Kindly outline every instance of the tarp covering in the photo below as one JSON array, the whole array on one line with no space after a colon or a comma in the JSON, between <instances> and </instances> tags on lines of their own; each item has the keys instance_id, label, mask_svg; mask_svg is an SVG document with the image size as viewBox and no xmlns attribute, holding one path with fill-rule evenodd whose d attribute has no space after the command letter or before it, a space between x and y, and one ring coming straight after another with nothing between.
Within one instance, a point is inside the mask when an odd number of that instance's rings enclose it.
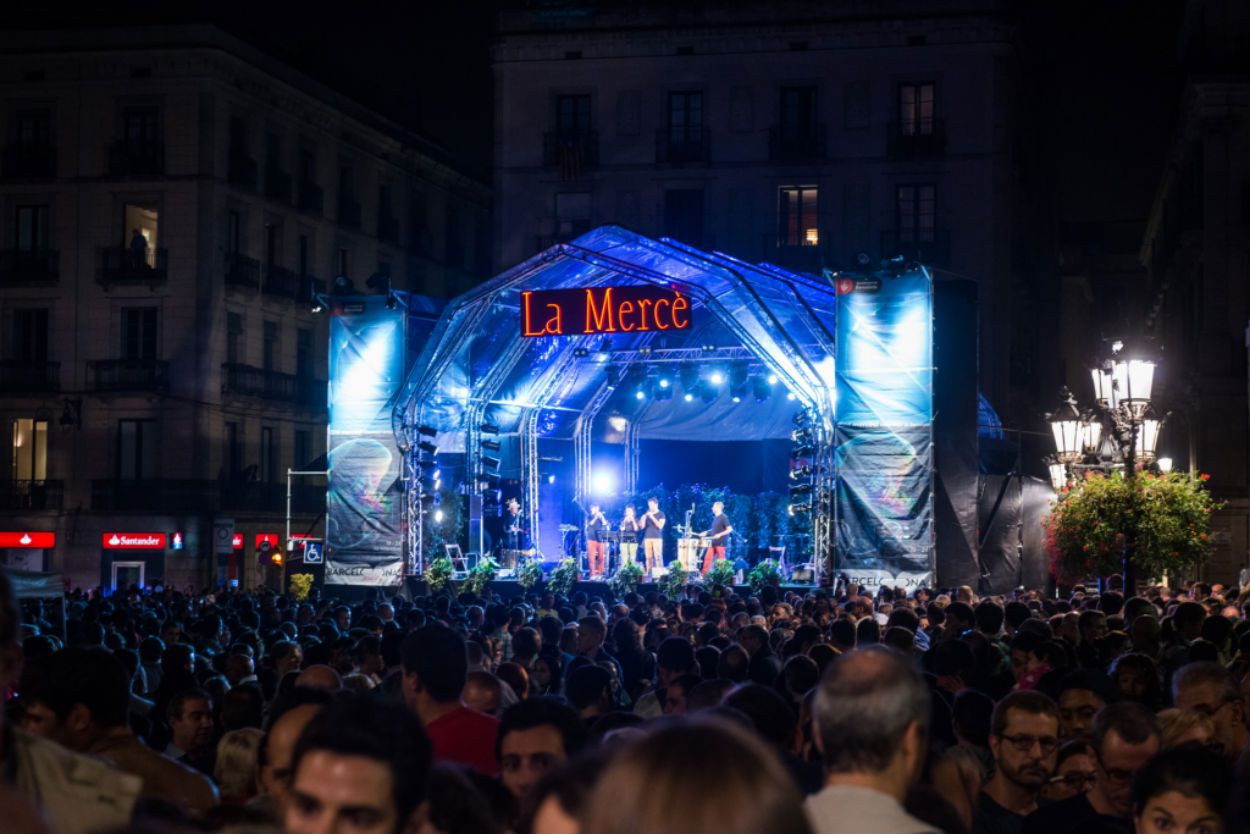
<instances>
[{"instance_id":1,"label":"tarp covering","mask_svg":"<svg viewBox=\"0 0 1250 834\"><path fill-rule=\"evenodd\" d=\"M8 576L16 598L21 599L60 598L65 594L65 588L63 575L55 573L41 573L8 569L4 569Z\"/></svg>"}]
</instances>

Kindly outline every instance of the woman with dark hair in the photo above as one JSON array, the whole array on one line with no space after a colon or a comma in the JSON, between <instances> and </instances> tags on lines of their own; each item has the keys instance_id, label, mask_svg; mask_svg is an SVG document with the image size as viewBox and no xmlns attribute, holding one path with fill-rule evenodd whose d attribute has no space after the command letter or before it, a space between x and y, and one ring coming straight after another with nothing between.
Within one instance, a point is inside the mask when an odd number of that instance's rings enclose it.
<instances>
[{"instance_id":1,"label":"woman with dark hair","mask_svg":"<svg viewBox=\"0 0 1250 834\"><path fill-rule=\"evenodd\" d=\"M1157 665L1149 656L1141 653L1129 653L1118 656L1110 667L1110 676L1117 686L1122 699L1138 702L1155 712L1163 706L1163 700Z\"/></svg>"},{"instance_id":2,"label":"woman with dark hair","mask_svg":"<svg viewBox=\"0 0 1250 834\"><path fill-rule=\"evenodd\" d=\"M1224 815L1228 806L1232 785L1232 775L1225 761L1216 752L1194 745L1186 745L1161 752L1149 761L1134 777L1132 788L1136 834L1162 834L1166 832L1187 832L1191 834L1221 834L1225 830Z\"/></svg>"},{"instance_id":3,"label":"woman with dark hair","mask_svg":"<svg viewBox=\"0 0 1250 834\"><path fill-rule=\"evenodd\" d=\"M749 731L716 720L695 720L665 725L618 753L598 780L582 818L581 834L744 834L811 834L797 788L773 751Z\"/></svg>"},{"instance_id":4,"label":"woman with dark hair","mask_svg":"<svg viewBox=\"0 0 1250 834\"><path fill-rule=\"evenodd\" d=\"M562 666L559 659L552 655L542 654L535 658L530 668L530 696L536 696L560 692Z\"/></svg>"}]
</instances>

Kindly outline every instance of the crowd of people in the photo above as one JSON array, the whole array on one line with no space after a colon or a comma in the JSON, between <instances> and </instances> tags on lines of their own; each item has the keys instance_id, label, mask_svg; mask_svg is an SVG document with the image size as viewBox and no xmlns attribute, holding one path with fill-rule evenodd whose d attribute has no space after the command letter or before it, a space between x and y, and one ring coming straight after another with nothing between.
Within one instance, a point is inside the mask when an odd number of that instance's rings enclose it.
<instances>
[{"instance_id":1,"label":"crowd of people","mask_svg":"<svg viewBox=\"0 0 1250 834\"><path fill-rule=\"evenodd\" d=\"M116 832L288 832L292 834L840 834L848 832L981 834L1127 832L1233 833L1249 829L1250 623L1237 593L1206 585L1049 598L1033 591L980 599L971 589L788 591L768 586L753 596L691 586L676 600L654 593L599 597L576 588L567 598L539 590L517 595L372 596L349 604L314 592L305 602L264 591L68 594L62 625L36 604L20 609L0 571L0 830L17 834Z\"/></svg>"}]
</instances>

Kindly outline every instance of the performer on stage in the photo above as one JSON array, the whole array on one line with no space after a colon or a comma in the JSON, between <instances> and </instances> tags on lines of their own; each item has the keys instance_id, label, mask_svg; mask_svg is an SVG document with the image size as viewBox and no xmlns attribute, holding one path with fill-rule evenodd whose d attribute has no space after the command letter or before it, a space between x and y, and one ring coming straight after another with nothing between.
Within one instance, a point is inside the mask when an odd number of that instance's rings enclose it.
<instances>
[{"instance_id":1,"label":"performer on stage","mask_svg":"<svg viewBox=\"0 0 1250 834\"><path fill-rule=\"evenodd\" d=\"M620 526L621 539L620 546L620 556L621 566L635 561L638 547L637 540L637 534L642 528L641 522L637 519L633 504L627 504L624 511L625 514Z\"/></svg>"},{"instance_id":2,"label":"performer on stage","mask_svg":"<svg viewBox=\"0 0 1250 834\"><path fill-rule=\"evenodd\" d=\"M713 524L710 530L700 533L700 537L710 537L710 543L705 554L701 573L705 575L709 573L715 560L725 558L728 536L733 532L733 528L724 512L723 502L717 501L712 504L712 510L714 517Z\"/></svg>"},{"instance_id":3,"label":"performer on stage","mask_svg":"<svg viewBox=\"0 0 1250 834\"><path fill-rule=\"evenodd\" d=\"M504 524L503 549L508 550L524 550L524 522L521 516L521 507L519 501L515 498L509 498L506 502L506 514Z\"/></svg>"},{"instance_id":4,"label":"performer on stage","mask_svg":"<svg viewBox=\"0 0 1250 834\"><path fill-rule=\"evenodd\" d=\"M598 503L591 503L590 508L590 513L585 526L589 576L591 579L602 578L605 572L607 547L604 538L604 534L610 527Z\"/></svg>"},{"instance_id":5,"label":"performer on stage","mask_svg":"<svg viewBox=\"0 0 1250 834\"><path fill-rule=\"evenodd\" d=\"M659 509L659 500L653 497L648 499L648 511L643 517L644 539L643 541L647 575L652 576L655 568L663 567L663 529L666 523L666 517Z\"/></svg>"}]
</instances>

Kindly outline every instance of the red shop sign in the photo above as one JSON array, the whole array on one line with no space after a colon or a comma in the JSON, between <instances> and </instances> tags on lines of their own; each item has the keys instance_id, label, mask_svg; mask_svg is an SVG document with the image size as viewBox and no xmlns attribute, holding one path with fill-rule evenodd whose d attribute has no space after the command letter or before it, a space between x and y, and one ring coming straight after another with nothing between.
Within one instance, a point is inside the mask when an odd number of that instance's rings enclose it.
<instances>
[{"instance_id":1,"label":"red shop sign","mask_svg":"<svg viewBox=\"0 0 1250 834\"><path fill-rule=\"evenodd\" d=\"M55 533L51 532L25 531L8 531L0 533L0 548L19 548L46 549L55 547Z\"/></svg>"},{"instance_id":2,"label":"red shop sign","mask_svg":"<svg viewBox=\"0 0 1250 834\"><path fill-rule=\"evenodd\" d=\"M262 545L268 544L269 549L275 550L279 549L280 538L278 534L274 533L257 533L254 539L254 549L258 552L262 550Z\"/></svg>"},{"instance_id":3,"label":"red shop sign","mask_svg":"<svg viewBox=\"0 0 1250 834\"><path fill-rule=\"evenodd\" d=\"M232 536L232 549L238 550L244 548L244 535L241 533L234 533Z\"/></svg>"},{"instance_id":4,"label":"red shop sign","mask_svg":"<svg viewBox=\"0 0 1250 834\"><path fill-rule=\"evenodd\" d=\"M153 550L164 550L167 545L167 537L165 533L142 532L104 532L102 536L102 545L104 549Z\"/></svg>"}]
</instances>

